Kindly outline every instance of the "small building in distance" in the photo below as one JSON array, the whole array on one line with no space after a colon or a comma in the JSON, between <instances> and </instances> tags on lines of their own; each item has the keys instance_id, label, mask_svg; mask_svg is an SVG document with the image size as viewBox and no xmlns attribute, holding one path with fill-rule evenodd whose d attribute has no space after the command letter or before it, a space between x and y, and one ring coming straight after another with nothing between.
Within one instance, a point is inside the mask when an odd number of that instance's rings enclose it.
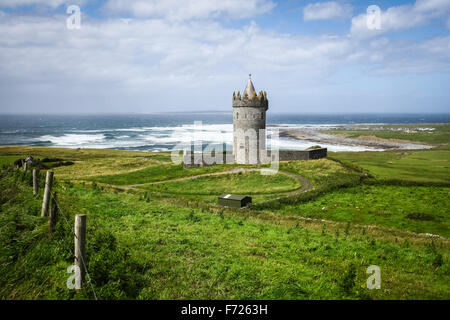
<instances>
[{"instance_id":1,"label":"small building in distance","mask_svg":"<svg viewBox=\"0 0 450 320\"><path fill-rule=\"evenodd\" d=\"M218 202L219 204L225 206L237 208L242 208L247 206L247 205L252 203L252 198L249 196L240 195L228 194L224 194L220 196L219 195Z\"/></svg>"}]
</instances>

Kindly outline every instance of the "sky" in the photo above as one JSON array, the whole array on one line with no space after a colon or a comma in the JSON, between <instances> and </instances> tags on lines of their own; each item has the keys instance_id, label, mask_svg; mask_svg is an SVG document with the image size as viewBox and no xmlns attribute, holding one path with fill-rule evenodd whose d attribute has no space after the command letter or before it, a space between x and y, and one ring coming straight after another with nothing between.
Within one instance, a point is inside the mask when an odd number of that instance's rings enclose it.
<instances>
[{"instance_id":1,"label":"sky","mask_svg":"<svg viewBox=\"0 0 450 320\"><path fill-rule=\"evenodd\" d=\"M250 73L256 90L267 90L270 111L304 113L450 113L450 0L369 1L239 0L0 0L0 113L26 114L45 113L151 113L155 112L230 111L233 91L243 91ZM80 8L80 28L75 28L77 21L68 9L73 4ZM378 6L379 14L367 10L370 5Z\"/></svg>"}]
</instances>

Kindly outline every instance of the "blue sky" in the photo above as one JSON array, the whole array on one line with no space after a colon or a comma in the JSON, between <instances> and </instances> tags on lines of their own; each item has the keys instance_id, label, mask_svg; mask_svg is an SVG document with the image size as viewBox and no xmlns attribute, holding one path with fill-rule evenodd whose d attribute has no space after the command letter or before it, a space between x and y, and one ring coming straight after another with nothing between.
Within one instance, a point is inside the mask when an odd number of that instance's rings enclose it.
<instances>
[{"instance_id":1,"label":"blue sky","mask_svg":"<svg viewBox=\"0 0 450 320\"><path fill-rule=\"evenodd\" d=\"M267 90L271 112L339 113L344 112L406 112L411 113L450 112L450 0L372 1L236 0L0 0L0 113L103 113L231 110L231 97L234 90L243 90L250 72L257 90ZM69 30L66 25L68 5L78 4L82 13L81 30ZM380 6L380 30L371 30L366 26L368 5Z\"/></svg>"}]
</instances>

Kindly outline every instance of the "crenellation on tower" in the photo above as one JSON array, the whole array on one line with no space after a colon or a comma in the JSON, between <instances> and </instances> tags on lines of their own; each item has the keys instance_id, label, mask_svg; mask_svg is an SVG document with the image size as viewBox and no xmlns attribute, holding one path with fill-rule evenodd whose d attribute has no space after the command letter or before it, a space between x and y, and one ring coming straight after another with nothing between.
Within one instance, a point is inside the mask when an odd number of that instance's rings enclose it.
<instances>
[{"instance_id":1,"label":"crenellation on tower","mask_svg":"<svg viewBox=\"0 0 450 320\"><path fill-rule=\"evenodd\" d=\"M266 151L266 118L265 114L268 109L268 105L267 94L261 90L258 95L251 80L250 76L241 98L239 90L237 95L233 94L233 151L235 162L241 164L257 164L261 163L261 151Z\"/></svg>"},{"instance_id":2,"label":"crenellation on tower","mask_svg":"<svg viewBox=\"0 0 450 320\"><path fill-rule=\"evenodd\" d=\"M206 155L202 152L197 153L192 151L186 151L184 154L184 168L190 168L200 166L215 164L231 163L244 164L256 164L271 163L281 161L312 160L327 157L327 148L314 149L310 150L277 150L279 149L266 150L266 113L268 109L268 105L267 92L261 90L258 94L255 90L250 75L246 87L241 95L240 91L233 92L232 107L233 105L233 154L225 153L217 159L215 157L216 153L214 153L214 159L211 159L211 154L207 153Z\"/></svg>"}]
</instances>

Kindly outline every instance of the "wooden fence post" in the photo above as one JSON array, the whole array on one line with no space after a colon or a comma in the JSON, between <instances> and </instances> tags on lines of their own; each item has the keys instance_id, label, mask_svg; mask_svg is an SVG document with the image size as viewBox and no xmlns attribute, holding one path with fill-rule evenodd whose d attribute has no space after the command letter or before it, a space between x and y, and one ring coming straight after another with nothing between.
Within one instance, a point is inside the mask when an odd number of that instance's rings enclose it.
<instances>
[{"instance_id":1,"label":"wooden fence post","mask_svg":"<svg viewBox=\"0 0 450 320\"><path fill-rule=\"evenodd\" d=\"M56 191L53 196L53 198L50 209L49 229L49 233L52 234L54 231L56 225L56 221L58 212L58 207L56 201L57 195Z\"/></svg>"},{"instance_id":2,"label":"wooden fence post","mask_svg":"<svg viewBox=\"0 0 450 320\"><path fill-rule=\"evenodd\" d=\"M85 270L86 272L85 265L86 257L85 253L86 237L86 214L75 215L75 265L79 268L76 268L76 274L75 281L76 289L80 289L85 280ZM78 277L77 272L79 272Z\"/></svg>"},{"instance_id":3,"label":"wooden fence post","mask_svg":"<svg viewBox=\"0 0 450 320\"><path fill-rule=\"evenodd\" d=\"M39 187L38 183L39 181L39 171L37 169L33 169L33 193L36 197L38 195L38 191Z\"/></svg>"},{"instance_id":4,"label":"wooden fence post","mask_svg":"<svg viewBox=\"0 0 450 320\"><path fill-rule=\"evenodd\" d=\"M28 163L25 161L23 164L23 170L26 171L27 171L28 167Z\"/></svg>"},{"instance_id":5,"label":"wooden fence post","mask_svg":"<svg viewBox=\"0 0 450 320\"><path fill-rule=\"evenodd\" d=\"M52 186L53 182L53 172L47 171L45 185L44 195L43 199L41 216L44 217L44 216L48 216L49 203L50 199Z\"/></svg>"}]
</instances>

